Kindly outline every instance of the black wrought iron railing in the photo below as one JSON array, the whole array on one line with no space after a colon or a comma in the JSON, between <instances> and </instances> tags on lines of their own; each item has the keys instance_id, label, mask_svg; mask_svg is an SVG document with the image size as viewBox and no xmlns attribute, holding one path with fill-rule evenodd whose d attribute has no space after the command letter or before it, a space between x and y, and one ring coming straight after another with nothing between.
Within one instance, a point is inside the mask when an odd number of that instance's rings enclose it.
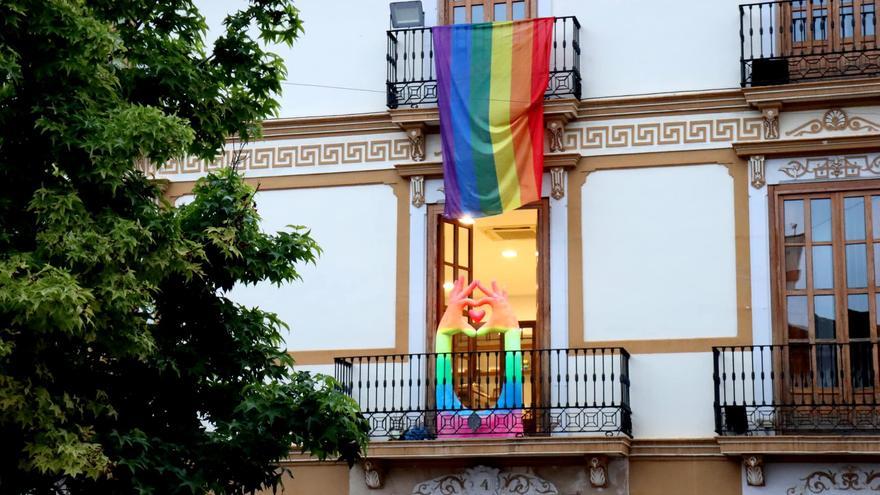
<instances>
[{"instance_id":1,"label":"black wrought iron railing","mask_svg":"<svg viewBox=\"0 0 880 495\"><path fill-rule=\"evenodd\" d=\"M821 79L880 75L880 47L877 36L876 0L781 0L739 5L741 49L741 81L743 86L755 86Z\"/></svg>"},{"instance_id":2,"label":"black wrought iron railing","mask_svg":"<svg viewBox=\"0 0 880 495\"><path fill-rule=\"evenodd\" d=\"M716 430L719 435L794 434L840 432L880 432L880 387L878 383L878 344L868 340L848 343L828 343L718 347L714 347L715 416Z\"/></svg>"},{"instance_id":3,"label":"black wrought iron railing","mask_svg":"<svg viewBox=\"0 0 880 495\"><path fill-rule=\"evenodd\" d=\"M543 436L570 433L620 434L631 435L631 421L629 375L629 354L622 348L597 348L593 349L556 349L408 354L336 358L336 378L345 392L357 402L371 426L371 436L392 439L422 440L439 438Z\"/></svg>"},{"instance_id":4,"label":"black wrought iron railing","mask_svg":"<svg viewBox=\"0 0 880 495\"><path fill-rule=\"evenodd\" d=\"M437 84L433 45L430 27L391 30L387 31L387 106L392 109L402 106L417 107L421 105L437 104ZM579 37L580 25L576 17L555 17L550 60L550 78L545 97L549 99L558 98L581 98L580 47Z\"/></svg>"}]
</instances>

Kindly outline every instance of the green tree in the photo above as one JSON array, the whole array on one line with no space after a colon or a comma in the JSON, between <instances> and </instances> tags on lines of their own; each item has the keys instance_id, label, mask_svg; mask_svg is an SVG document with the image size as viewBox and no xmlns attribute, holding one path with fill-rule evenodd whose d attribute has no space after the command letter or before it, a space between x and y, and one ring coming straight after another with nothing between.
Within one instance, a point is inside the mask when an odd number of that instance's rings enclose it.
<instances>
[{"instance_id":1,"label":"green tree","mask_svg":"<svg viewBox=\"0 0 880 495\"><path fill-rule=\"evenodd\" d=\"M191 0L3 0L0 4L0 494L84 493L243 493L276 484L280 475L273 463L287 454L292 444L321 458L338 456L353 463L366 443L367 426L352 400L339 393L331 379L293 371L291 359L280 348L282 323L272 314L236 304L225 295L234 285L270 281L277 284L298 279L295 263L313 262L319 250L307 231L299 227L273 236L261 233L252 190L232 169L199 180L192 204L172 208L135 163L160 163L185 153L211 159L231 134L245 142L259 136L259 121L275 112L285 68L267 44L291 44L302 29L298 11L286 0L255 0L225 18L223 31L210 48L206 44L206 23Z\"/></svg>"}]
</instances>

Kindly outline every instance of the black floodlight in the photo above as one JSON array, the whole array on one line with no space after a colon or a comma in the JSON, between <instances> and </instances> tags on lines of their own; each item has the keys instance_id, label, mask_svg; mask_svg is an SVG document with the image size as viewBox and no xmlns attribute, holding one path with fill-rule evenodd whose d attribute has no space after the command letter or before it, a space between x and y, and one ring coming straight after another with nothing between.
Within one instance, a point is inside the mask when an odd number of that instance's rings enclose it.
<instances>
[{"instance_id":1,"label":"black floodlight","mask_svg":"<svg viewBox=\"0 0 880 495\"><path fill-rule=\"evenodd\" d=\"M408 1L391 2L390 7L392 28L396 29L424 27L424 12L420 0Z\"/></svg>"}]
</instances>

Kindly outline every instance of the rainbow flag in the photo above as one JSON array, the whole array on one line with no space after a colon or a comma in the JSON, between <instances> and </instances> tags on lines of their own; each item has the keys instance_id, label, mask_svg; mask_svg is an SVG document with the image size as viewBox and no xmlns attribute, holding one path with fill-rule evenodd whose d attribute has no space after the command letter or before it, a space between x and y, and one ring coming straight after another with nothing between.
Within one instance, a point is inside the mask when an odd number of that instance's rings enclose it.
<instances>
[{"instance_id":1,"label":"rainbow flag","mask_svg":"<svg viewBox=\"0 0 880 495\"><path fill-rule=\"evenodd\" d=\"M540 199L543 169L543 100L549 77L549 64L553 22L552 17L520 21L442 26L432 28L437 71L439 108L444 168L445 217L459 218L465 215L476 217L500 214Z\"/></svg>"}]
</instances>

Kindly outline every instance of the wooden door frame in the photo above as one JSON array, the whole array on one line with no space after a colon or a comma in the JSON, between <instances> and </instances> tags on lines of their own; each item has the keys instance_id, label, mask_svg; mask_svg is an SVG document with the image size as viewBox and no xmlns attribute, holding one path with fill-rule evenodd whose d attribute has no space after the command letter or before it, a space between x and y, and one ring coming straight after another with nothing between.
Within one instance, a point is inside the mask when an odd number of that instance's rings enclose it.
<instances>
[{"instance_id":1,"label":"wooden door frame","mask_svg":"<svg viewBox=\"0 0 880 495\"><path fill-rule=\"evenodd\" d=\"M538 289L536 296L536 324L538 331L533 334L533 348L536 350L544 348L550 342L550 293L549 289L550 273L549 198L543 198L538 202L524 206L520 209L537 209L537 218L536 247L539 254L537 263ZM438 281L440 265L439 254L439 215L442 215L444 204L427 204L427 228L426 285L426 352L430 353L434 352L434 337L437 325L441 316L438 305Z\"/></svg>"},{"instance_id":2,"label":"wooden door frame","mask_svg":"<svg viewBox=\"0 0 880 495\"><path fill-rule=\"evenodd\" d=\"M805 12L804 21L808 27L805 31L805 41L795 43L791 27L793 22L794 2L780 4L778 15L779 27L777 31L782 35L781 52L783 56L794 56L794 50L809 50L807 54L802 53L797 56L826 56L830 52L843 52L845 47L852 47L853 51L856 47L871 44L876 48L877 36L875 19L875 33L867 37L861 30L862 7L867 4L874 4L874 15L876 20L878 6L876 0L852 0L852 5L854 22L852 38L848 41L843 38L840 23L840 18L842 5L840 0L829 0L825 6L827 10L826 31L827 36L825 40L813 40L813 13L814 7L810 0L804 0L803 9L796 9Z\"/></svg>"},{"instance_id":3,"label":"wooden door frame","mask_svg":"<svg viewBox=\"0 0 880 495\"><path fill-rule=\"evenodd\" d=\"M770 240L772 331L773 343L788 346L780 349L780 362L773 365L778 376L792 376L789 367L789 354L792 345L805 344L801 342L789 343L787 331L784 246L782 246L779 227L784 221L782 204L786 196L817 194L829 194L832 202L832 219L837 225L833 227L832 238L835 246L842 245L845 251L846 243L843 230L843 222L833 216L842 208L843 197L848 193L865 195L870 191L880 191L880 181L871 179L774 185L768 186ZM845 253L838 252L833 258L835 293L835 317L838 322L834 340L838 347L837 366L847 366L843 378L847 382L838 385L844 395L843 400L855 403L855 394L852 388L852 373L847 305L838 303L839 290L848 295L845 279ZM874 320L880 323L880 314L876 305L875 297L871 297L871 291L880 294L876 287L873 270L868 269L866 291L869 301L869 315L874 315ZM874 396L880 398L880 371L877 359L877 345L872 345ZM873 244L880 241L874 238L867 224L873 219L867 214L865 220L866 224L865 239L867 262L873 255ZM792 388L783 383L774 383L774 395L789 398L794 393ZM818 368L816 347L824 342L817 342L814 335L810 344L811 367ZM822 392L814 386L809 393L814 404ZM871 331L875 332L875 321L869 320ZM868 340L877 342L880 335L875 335ZM805 264L805 271L811 271L810 264ZM866 211L871 210L871 204L866 204Z\"/></svg>"},{"instance_id":4,"label":"wooden door frame","mask_svg":"<svg viewBox=\"0 0 880 495\"><path fill-rule=\"evenodd\" d=\"M451 0L438 0L438 25L451 24L453 19ZM537 4L539 0L524 0L526 3L526 18L529 19L537 17ZM468 2L467 8L474 4L478 4L482 3L484 6L484 12L490 12L490 6L494 6L495 3L500 3L493 0L477 0ZM510 14L510 5L507 12ZM510 1L506 0L506 3L511 3Z\"/></svg>"}]
</instances>

